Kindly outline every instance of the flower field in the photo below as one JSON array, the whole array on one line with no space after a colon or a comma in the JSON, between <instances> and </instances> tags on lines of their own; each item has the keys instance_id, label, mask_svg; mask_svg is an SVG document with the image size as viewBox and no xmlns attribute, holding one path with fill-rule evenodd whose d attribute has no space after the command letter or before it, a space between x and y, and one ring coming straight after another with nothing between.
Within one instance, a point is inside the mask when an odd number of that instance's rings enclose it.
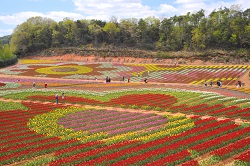
<instances>
[{"instance_id":1,"label":"flower field","mask_svg":"<svg viewBox=\"0 0 250 166\"><path fill-rule=\"evenodd\" d=\"M208 166L215 165L246 166L250 165L250 104L249 91L248 87L236 88L229 86L219 88L215 86L211 87L199 86L205 82L222 80L223 85L235 85L238 79L249 70L249 66L237 65L211 66L177 65L136 64L65 62L45 60L23 60L18 65L6 68L0 70L0 165L21 165L25 166L40 165L62 166L67 165L115 165L150 165L155 166L159 165ZM131 83L121 81L122 76L131 78ZM103 83L107 75L115 82ZM151 83L141 83L146 76ZM59 94L58 105L55 98L55 94ZM48 87L44 88L44 83L48 83ZM31 86L34 81L36 86Z\"/></svg>"},{"instance_id":2,"label":"flower field","mask_svg":"<svg viewBox=\"0 0 250 166\"><path fill-rule=\"evenodd\" d=\"M236 165L249 165L250 135L249 115L250 109L250 103L249 98L228 97L214 92L168 88L148 88L136 89L132 89L102 92L96 92L77 90L64 90L66 95L64 99L59 96L59 104L55 104L54 94L63 92L57 89L34 89L6 90L0 92L0 97L9 100L21 101L11 108L5 106L7 101L3 105L0 118L0 145L0 165L16 164L23 165L40 165L44 164L53 165L213 165L229 160ZM241 123L236 121L241 118Z\"/></svg>"},{"instance_id":3,"label":"flower field","mask_svg":"<svg viewBox=\"0 0 250 166\"><path fill-rule=\"evenodd\" d=\"M130 77L132 82L143 82L144 78L148 78L152 82L176 83L197 84L203 84L205 80L208 82L212 81L214 83L219 80L223 81L223 85L234 85L241 76L249 70L249 66L245 65L229 65L219 66L185 65L168 65L146 64L136 64L102 63L67 62L54 61L42 60L27 60L20 61L20 64L15 66L3 69L0 70L0 73L12 75L43 77L64 78L77 79L94 80L96 76L100 80L104 80L108 75L112 80L119 81L124 77L126 78Z\"/></svg>"}]
</instances>

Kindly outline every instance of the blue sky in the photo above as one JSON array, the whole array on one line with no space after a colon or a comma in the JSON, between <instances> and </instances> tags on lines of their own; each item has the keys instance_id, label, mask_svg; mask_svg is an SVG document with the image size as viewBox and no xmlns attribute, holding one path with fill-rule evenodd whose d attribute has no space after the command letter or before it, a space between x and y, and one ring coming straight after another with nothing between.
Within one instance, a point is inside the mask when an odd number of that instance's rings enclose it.
<instances>
[{"instance_id":1,"label":"blue sky","mask_svg":"<svg viewBox=\"0 0 250 166\"><path fill-rule=\"evenodd\" d=\"M99 19L108 21L113 15L119 19L124 18L145 18L149 16L155 16L159 18L168 17L185 14L189 12L193 13L203 9L208 13L212 11L221 7L227 7L229 8L233 5L239 5L242 11L250 7L250 0L181 0L5 0L1 2L0 11L0 37L11 34L16 26L26 21L29 17L40 16L50 18L56 21L60 21L67 17L73 20L82 19Z\"/></svg>"}]
</instances>

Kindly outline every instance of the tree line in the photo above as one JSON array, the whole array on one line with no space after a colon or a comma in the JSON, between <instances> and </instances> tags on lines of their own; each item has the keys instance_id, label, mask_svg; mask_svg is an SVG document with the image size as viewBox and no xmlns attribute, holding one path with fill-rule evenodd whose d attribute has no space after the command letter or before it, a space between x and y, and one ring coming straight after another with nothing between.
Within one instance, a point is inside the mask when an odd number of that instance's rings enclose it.
<instances>
[{"instance_id":1,"label":"tree line","mask_svg":"<svg viewBox=\"0 0 250 166\"><path fill-rule=\"evenodd\" d=\"M50 48L78 47L89 46L97 49L101 47L122 48L131 48L147 50L174 51L186 50L189 51L202 51L208 49L250 49L250 8L242 11L236 4L229 8L220 8L211 12L209 15L205 15L205 10L202 9L195 13L183 15L160 19L153 16L139 19L133 18L122 19L118 21L116 17L112 17L110 21L96 20L90 20L84 19L75 21L66 17L63 21L57 22L49 18L35 17L30 18L26 21L16 27L12 34L10 43L15 49L15 54L24 54L28 52L32 52Z\"/></svg>"},{"instance_id":2,"label":"tree line","mask_svg":"<svg viewBox=\"0 0 250 166\"><path fill-rule=\"evenodd\" d=\"M11 52L13 51L11 47L9 46L11 45L6 44L2 44L1 40L0 42L0 68L10 65L15 64L17 61L17 57Z\"/></svg>"}]
</instances>

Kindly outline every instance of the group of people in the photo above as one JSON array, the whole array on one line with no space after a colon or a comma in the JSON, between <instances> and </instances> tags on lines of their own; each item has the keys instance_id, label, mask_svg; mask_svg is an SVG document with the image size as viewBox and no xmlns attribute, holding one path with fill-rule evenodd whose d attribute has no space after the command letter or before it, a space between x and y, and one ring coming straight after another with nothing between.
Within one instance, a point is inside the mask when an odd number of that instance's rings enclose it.
<instances>
[{"instance_id":1,"label":"group of people","mask_svg":"<svg viewBox=\"0 0 250 166\"><path fill-rule=\"evenodd\" d=\"M59 95L57 94L55 95L56 103L57 105L59 102ZM64 100L65 96L63 95L65 95L63 91L62 94L62 100Z\"/></svg>"},{"instance_id":2,"label":"group of people","mask_svg":"<svg viewBox=\"0 0 250 166\"><path fill-rule=\"evenodd\" d=\"M216 83L219 88L223 87L222 86L222 81L220 80L219 79ZM213 82L211 81L210 80L209 84L212 88L213 85ZM208 84L206 80L205 79L204 86L208 86Z\"/></svg>"},{"instance_id":3,"label":"group of people","mask_svg":"<svg viewBox=\"0 0 250 166\"><path fill-rule=\"evenodd\" d=\"M210 80L209 84L212 88L213 85L213 82L211 81ZM206 81L205 79L204 86L208 86L208 83Z\"/></svg>"},{"instance_id":4,"label":"group of people","mask_svg":"<svg viewBox=\"0 0 250 166\"><path fill-rule=\"evenodd\" d=\"M217 85L220 89L222 86L222 81L218 80L217 83Z\"/></svg>"},{"instance_id":5,"label":"group of people","mask_svg":"<svg viewBox=\"0 0 250 166\"><path fill-rule=\"evenodd\" d=\"M122 79L122 81L125 81L125 76L123 76ZM130 77L127 78L128 84L130 81Z\"/></svg>"},{"instance_id":6,"label":"group of people","mask_svg":"<svg viewBox=\"0 0 250 166\"><path fill-rule=\"evenodd\" d=\"M110 83L111 82L111 78L107 76L106 79L106 83Z\"/></svg>"},{"instance_id":7,"label":"group of people","mask_svg":"<svg viewBox=\"0 0 250 166\"><path fill-rule=\"evenodd\" d=\"M32 85L33 88L36 88L36 82L33 82ZM47 88L48 86L48 84L46 82L44 85L44 88Z\"/></svg>"}]
</instances>

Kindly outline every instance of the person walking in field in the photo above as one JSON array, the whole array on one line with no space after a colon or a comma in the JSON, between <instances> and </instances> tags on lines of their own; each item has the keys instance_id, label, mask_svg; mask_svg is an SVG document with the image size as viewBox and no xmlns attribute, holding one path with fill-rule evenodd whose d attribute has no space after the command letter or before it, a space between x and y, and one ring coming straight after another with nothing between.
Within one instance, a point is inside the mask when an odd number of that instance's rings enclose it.
<instances>
[{"instance_id":1,"label":"person walking in field","mask_svg":"<svg viewBox=\"0 0 250 166\"><path fill-rule=\"evenodd\" d=\"M33 83L33 88L35 88L36 87L36 83L34 81Z\"/></svg>"},{"instance_id":2,"label":"person walking in field","mask_svg":"<svg viewBox=\"0 0 250 166\"><path fill-rule=\"evenodd\" d=\"M64 100L64 91L62 94L62 100Z\"/></svg>"},{"instance_id":3,"label":"person walking in field","mask_svg":"<svg viewBox=\"0 0 250 166\"><path fill-rule=\"evenodd\" d=\"M220 79L219 83L220 81L220 89L222 86L222 81Z\"/></svg>"},{"instance_id":4,"label":"person walking in field","mask_svg":"<svg viewBox=\"0 0 250 166\"><path fill-rule=\"evenodd\" d=\"M242 85L241 81L238 81L237 84L237 88L240 88Z\"/></svg>"},{"instance_id":5,"label":"person walking in field","mask_svg":"<svg viewBox=\"0 0 250 166\"><path fill-rule=\"evenodd\" d=\"M212 88L213 83L214 82L210 81L210 85Z\"/></svg>"},{"instance_id":6,"label":"person walking in field","mask_svg":"<svg viewBox=\"0 0 250 166\"><path fill-rule=\"evenodd\" d=\"M207 83L205 79L204 85L207 86Z\"/></svg>"},{"instance_id":7,"label":"person walking in field","mask_svg":"<svg viewBox=\"0 0 250 166\"><path fill-rule=\"evenodd\" d=\"M106 83L110 82L109 81L109 77L107 75L106 79Z\"/></svg>"},{"instance_id":8,"label":"person walking in field","mask_svg":"<svg viewBox=\"0 0 250 166\"><path fill-rule=\"evenodd\" d=\"M217 85L219 89L220 88L222 87L222 81L218 80L220 81L217 81Z\"/></svg>"},{"instance_id":9,"label":"person walking in field","mask_svg":"<svg viewBox=\"0 0 250 166\"><path fill-rule=\"evenodd\" d=\"M130 77L128 77L128 84L130 81Z\"/></svg>"},{"instance_id":10,"label":"person walking in field","mask_svg":"<svg viewBox=\"0 0 250 166\"><path fill-rule=\"evenodd\" d=\"M217 81L217 86L220 87L220 83L221 82Z\"/></svg>"},{"instance_id":11,"label":"person walking in field","mask_svg":"<svg viewBox=\"0 0 250 166\"><path fill-rule=\"evenodd\" d=\"M58 104L58 100L59 100L58 94L55 95L56 103L57 104Z\"/></svg>"}]
</instances>

